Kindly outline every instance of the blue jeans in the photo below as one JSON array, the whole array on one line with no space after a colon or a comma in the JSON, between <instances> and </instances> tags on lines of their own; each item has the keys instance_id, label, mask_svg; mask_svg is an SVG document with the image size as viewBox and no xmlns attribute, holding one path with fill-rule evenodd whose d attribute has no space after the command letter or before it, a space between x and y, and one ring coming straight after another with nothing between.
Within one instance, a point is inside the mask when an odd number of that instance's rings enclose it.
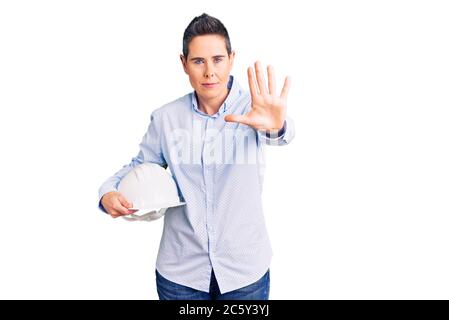
<instances>
[{"instance_id":1,"label":"blue jeans","mask_svg":"<svg viewBox=\"0 0 449 320\"><path fill-rule=\"evenodd\" d=\"M213 269L212 272L209 292L204 292L172 282L164 277L156 270L156 278L157 290L160 300L268 300L269 296L270 280L269 268L263 277L254 283L247 286L221 295Z\"/></svg>"}]
</instances>

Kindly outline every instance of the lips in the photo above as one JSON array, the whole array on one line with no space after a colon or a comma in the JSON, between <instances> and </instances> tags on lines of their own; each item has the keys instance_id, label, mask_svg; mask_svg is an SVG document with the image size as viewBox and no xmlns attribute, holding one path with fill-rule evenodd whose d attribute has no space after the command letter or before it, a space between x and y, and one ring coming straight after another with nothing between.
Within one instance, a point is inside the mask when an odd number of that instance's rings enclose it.
<instances>
[{"instance_id":1,"label":"lips","mask_svg":"<svg viewBox=\"0 0 449 320\"><path fill-rule=\"evenodd\" d=\"M213 88L217 86L219 84L217 83L203 83L202 85L206 88Z\"/></svg>"}]
</instances>

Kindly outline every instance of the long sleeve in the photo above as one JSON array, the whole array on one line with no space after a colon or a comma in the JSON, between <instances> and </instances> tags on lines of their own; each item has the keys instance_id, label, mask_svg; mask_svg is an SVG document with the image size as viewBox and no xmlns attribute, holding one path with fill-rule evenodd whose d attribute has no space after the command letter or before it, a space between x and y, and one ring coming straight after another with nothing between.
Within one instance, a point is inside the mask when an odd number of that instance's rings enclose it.
<instances>
[{"instance_id":1,"label":"long sleeve","mask_svg":"<svg viewBox=\"0 0 449 320\"><path fill-rule=\"evenodd\" d=\"M130 163L125 165L113 175L103 182L99 189L99 199L98 206L100 210L106 212L101 203L101 199L105 193L113 191L117 191L118 184L124 176L136 166L145 162L149 162L156 163L164 167L168 167L162 153L161 146L161 121L155 111L151 114L151 120L146 133L145 133L139 146L139 151L137 156L133 157Z\"/></svg>"},{"instance_id":2,"label":"long sleeve","mask_svg":"<svg viewBox=\"0 0 449 320\"><path fill-rule=\"evenodd\" d=\"M269 135L266 131L259 130L257 131L258 135L258 141L273 146L281 146L289 144L293 139L295 135L295 129L293 120L287 116L286 117L283 128L277 133Z\"/></svg>"}]
</instances>

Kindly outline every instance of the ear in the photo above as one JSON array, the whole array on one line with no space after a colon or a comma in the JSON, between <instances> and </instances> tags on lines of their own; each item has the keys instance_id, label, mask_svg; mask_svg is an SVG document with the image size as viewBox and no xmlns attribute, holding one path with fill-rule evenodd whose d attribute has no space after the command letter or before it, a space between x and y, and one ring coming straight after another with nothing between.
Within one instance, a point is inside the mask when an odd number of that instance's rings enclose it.
<instances>
[{"instance_id":1,"label":"ear","mask_svg":"<svg viewBox=\"0 0 449 320\"><path fill-rule=\"evenodd\" d=\"M232 69L234 61L235 55L235 50L233 50L230 54L229 56L231 68Z\"/></svg>"},{"instance_id":2,"label":"ear","mask_svg":"<svg viewBox=\"0 0 449 320\"><path fill-rule=\"evenodd\" d=\"M188 74L187 69L186 60L184 56L182 55L184 54L180 54L180 59L185 73Z\"/></svg>"}]
</instances>

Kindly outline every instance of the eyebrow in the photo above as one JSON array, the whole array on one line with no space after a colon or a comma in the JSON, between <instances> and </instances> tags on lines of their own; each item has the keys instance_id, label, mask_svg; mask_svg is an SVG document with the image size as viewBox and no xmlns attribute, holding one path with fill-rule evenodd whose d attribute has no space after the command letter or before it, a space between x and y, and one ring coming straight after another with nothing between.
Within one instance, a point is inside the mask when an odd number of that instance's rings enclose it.
<instances>
[{"instance_id":1,"label":"eyebrow","mask_svg":"<svg viewBox=\"0 0 449 320\"><path fill-rule=\"evenodd\" d=\"M195 60L205 59L201 57L194 57L189 59L190 61ZM224 55L215 55L217 56L213 56L213 58L218 58L227 57Z\"/></svg>"}]
</instances>

